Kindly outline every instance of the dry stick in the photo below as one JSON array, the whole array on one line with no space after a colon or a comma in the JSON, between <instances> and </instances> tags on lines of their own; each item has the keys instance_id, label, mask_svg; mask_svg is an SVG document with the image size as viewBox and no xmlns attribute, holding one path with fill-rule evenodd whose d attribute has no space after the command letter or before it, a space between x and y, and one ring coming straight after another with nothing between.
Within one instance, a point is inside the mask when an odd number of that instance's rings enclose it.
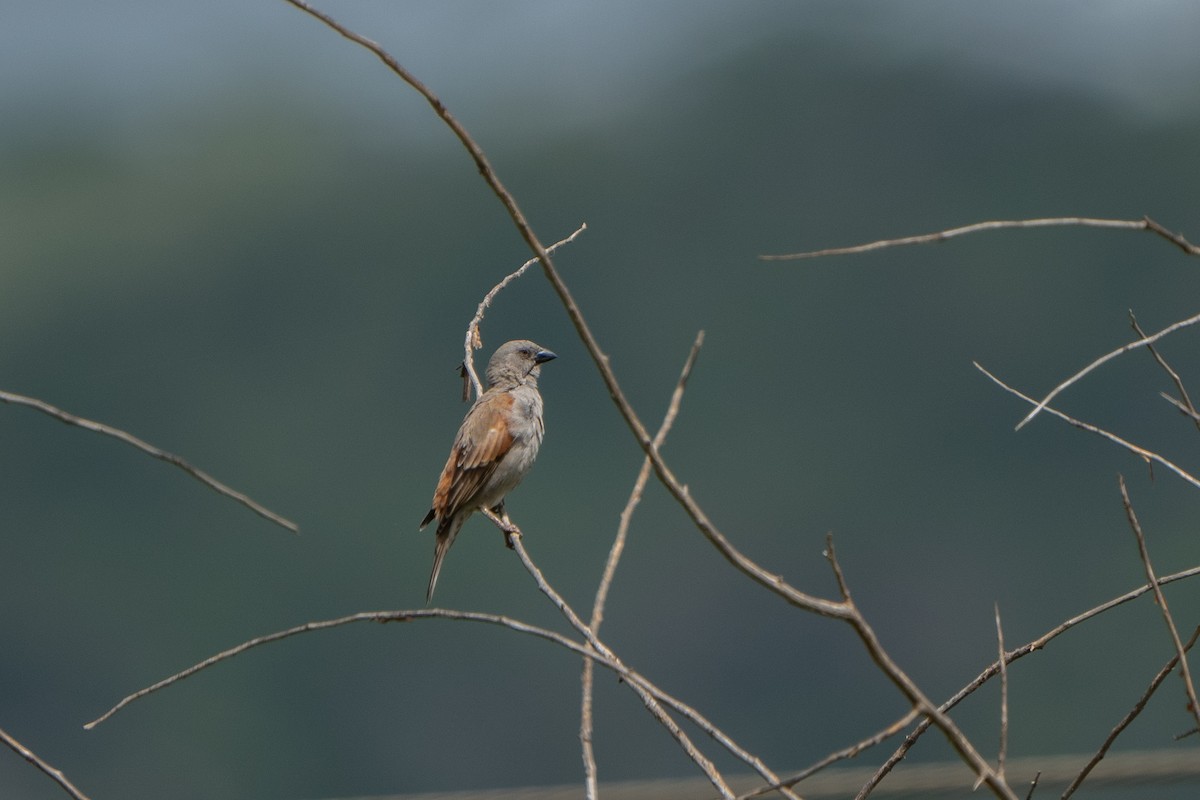
<instances>
[{"instance_id":1,"label":"dry stick","mask_svg":"<svg viewBox=\"0 0 1200 800\"><path fill-rule=\"evenodd\" d=\"M597 635L602 623L605 603L627 536L628 528L634 510L639 503L649 477L651 466L647 459L642 466L628 500L620 515L618 528L596 593L589 627ZM580 739L585 772L585 796L590 800L594 800L598 796L597 773L593 742L593 696L594 668L590 659L585 659L582 667L581 688ZM704 331L699 331L693 344L670 399L667 411L654 440L656 447L661 447L678 414L685 388L704 340ZM764 776L767 780L778 781L777 777Z\"/></svg>"},{"instance_id":2,"label":"dry stick","mask_svg":"<svg viewBox=\"0 0 1200 800\"><path fill-rule=\"evenodd\" d=\"M1095 767L1106 755L1111 746L1117 738L1140 714L1158 688L1174 670L1180 658L1175 654L1156 675L1135 705L1111 731L1098 750L1062 794L1061 799L1066 800L1075 792ZM1200 637L1200 627L1197 627L1183 648L1189 651Z\"/></svg>"},{"instance_id":3,"label":"dry stick","mask_svg":"<svg viewBox=\"0 0 1200 800\"><path fill-rule=\"evenodd\" d=\"M1141 447L1103 429L1076 419L1049 406L1043 406L1044 410L1073 426L1106 438L1150 462L1156 462L1164 466L1192 485L1200 489L1200 481L1177 465L1154 452ZM1000 387L1031 404L1037 404L1036 400L1007 385L976 362L972 362L976 368Z\"/></svg>"},{"instance_id":4,"label":"dry stick","mask_svg":"<svg viewBox=\"0 0 1200 800\"><path fill-rule=\"evenodd\" d=\"M405 622L427 619L445 619L492 624L551 641L582 656L599 659L607 666L627 678L614 664L588 647L558 633L505 616L487 613L432 608L430 609L362 612L334 619L308 622L294 627L251 639L207 658L183 670L127 696L99 717L85 724L84 728L90 730L104 722L131 703L253 648L297 635L359 622L374 622L378 623Z\"/></svg>"},{"instance_id":5,"label":"dry stick","mask_svg":"<svg viewBox=\"0 0 1200 800\"><path fill-rule=\"evenodd\" d=\"M1180 412L1189 417L1200 424L1200 411L1190 408L1184 403L1164 392L1160 392L1161 397L1176 407Z\"/></svg>"},{"instance_id":6,"label":"dry stick","mask_svg":"<svg viewBox=\"0 0 1200 800\"><path fill-rule=\"evenodd\" d=\"M1131 503L1123 476L1118 474L1118 479L1122 502L1128 520L1136 538L1140 556L1149 582L1154 588L1155 598L1166 624L1179 659L1180 674L1184 684L1190 712L1200 728L1200 709L1184 646L1164 594L1158 584L1148 551L1144 535Z\"/></svg>"},{"instance_id":7,"label":"dry stick","mask_svg":"<svg viewBox=\"0 0 1200 800\"><path fill-rule=\"evenodd\" d=\"M48 764L35 753L5 731L0 728L0 741L36 768L60 785L69 795L77 800L90 800L85 794L72 784L62 771Z\"/></svg>"},{"instance_id":8,"label":"dry stick","mask_svg":"<svg viewBox=\"0 0 1200 800\"><path fill-rule=\"evenodd\" d=\"M0 402L33 408L64 423L118 439L155 458L172 464L215 491L232 499L270 521L295 533L299 531L297 524L271 511L246 495L235 490L188 463L181 457L160 449L122 430L91 420L77 416L35 398L0 391Z\"/></svg>"},{"instance_id":9,"label":"dry stick","mask_svg":"<svg viewBox=\"0 0 1200 800\"><path fill-rule=\"evenodd\" d=\"M1001 693L1000 722L1000 739L999 743L997 773L1001 780L1005 780L1005 767L1008 743L1008 728L1009 720L1007 660L1004 645L1004 640L998 603L995 603L995 618L999 658L997 662L1000 667Z\"/></svg>"},{"instance_id":10,"label":"dry stick","mask_svg":"<svg viewBox=\"0 0 1200 800\"><path fill-rule=\"evenodd\" d=\"M765 261L794 260L830 256L864 253L897 246L936 243L960 236L986 231L1001 229L1076 226L1086 227L1143 230L1151 232L1171 242L1189 255L1200 255L1200 248L1187 241L1182 235L1171 232L1148 217L1137 220L1102 219L1078 217L1063 217L1016 220L1000 220L986 221L932 233L878 241L849 247L833 248L788 254L758 256Z\"/></svg>"},{"instance_id":11,"label":"dry stick","mask_svg":"<svg viewBox=\"0 0 1200 800\"><path fill-rule=\"evenodd\" d=\"M1039 413L1060 393L1092 371L1108 361L1139 347L1148 346L1171 333L1194 324L1200 321L1200 313L1192 317L1175 323L1149 337L1143 337L1127 344L1097 359L1083 369L1060 384L1041 400L1035 403L1035 408L1026 415L1016 426L1016 430L1020 430Z\"/></svg>"},{"instance_id":12,"label":"dry stick","mask_svg":"<svg viewBox=\"0 0 1200 800\"><path fill-rule=\"evenodd\" d=\"M627 503L620 515L618 530L596 593L590 627L595 631L601 625L607 598L623 549L632 515L642 496L652 465L650 459L646 457ZM653 445L656 449L661 447L678 413L684 392L704 340L704 331L700 330L697 335L678 379L661 426L653 441Z\"/></svg>"},{"instance_id":13,"label":"dry stick","mask_svg":"<svg viewBox=\"0 0 1200 800\"><path fill-rule=\"evenodd\" d=\"M1042 773L1039 770L1035 775L1031 782L1028 792L1026 796L1026 800L1031 800L1039 782Z\"/></svg>"},{"instance_id":14,"label":"dry stick","mask_svg":"<svg viewBox=\"0 0 1200 800\"><path fill-rule=\"evenodd\" d=\"M483 390L480 380L474 366L473 359L474 350L480 349L483 345L479 329L486 311L500 291L522 275L533 265L537 263L537 258L532 258L525 262L520 268L508 275L490 290L480 303L474 316L468 325L464 345L465 356L463 366L469 377L476 399L482 394ZM553 252L563 245L572 242L587 229L586 224L582 224L575 232L548 247L547 252Z\"/></svg>"},{"instance_id":15,"label":"dry stick","mask_svg":"<svg viewBox=\"0 0 1200 800\"><path fill-rule=\"evenodd\" d=\"M997 797L1016 800L1015 795L1002 777L995 772L958 727L947 715L930 701L908 675L900 669L886 652L875 633L852 599L849 588L835 553L832 535L827 537L825 554L833 572L845 605L849 608L851 615L849 622L863 642L872 658L885 674L922 714L941 730L951 745L974 771L979 778L978 786L986 783ZM857 797L864 798L869 794L870 788L864 787Z\"/></svg>"},{"instance_id":16,"label":"dry stick","mask_svg":"<svg viewBox=\"0 0 1200 800\"><path fill-rule=\"evenodd\" d=\"M518 555L526 569L534 579L539 589L559 610L571 625L583 636L594 650L615 664L625 665L588 627L565 600L546 580L544 575L529 556L523 545L523 536L518 526L487 509L481 509L482 513L506 534L510 546ZM638 694L646 707L677 741L688 756L701 770L725 800L733 800L734 794L716 767L694 744L688 736L668 714L640 676L634 679L627 679L626 683ZM637 675L633 671L626 669L630 674Z\"/></svg>"},{"instance_id":17,"label":"dry stick","mask_svg":"<svg viewBox=\"0 0 1200 800\"><path fill-rule=\"evenodd\" d=\"M710 520L658 453L646 429L627 400L609 364L609 359L600 348L585 319L542 244L533 231L512 195L502 184L482 150L436 95L378 44L348 29L302 0L285 1L316 18L341 35L371 51L393 72L422 95L467 150L485 181L501 201L525 242L536 255L601 376L612 399L640 446L653 463L656 475L672 495L682 506L697 527L729 562L752 579L796 606L827 617L845 620L847 612L842 604L807 594L791 586L779 575L769 572L736 549Z\"/></svg>"},{"instance_id":18,"label":"dry stick","mask_svg":"<svg viewBox=\"0 0 1200 800\"><path fill-rule=\"evenodd\" d=\"M1182 402L1177 403L1195 422L1198 429L1200 429L1200 413L1196 409L1187 391L1179 374L1168 364L1164 358L1153 345L1148 345L1147 349L1162 368L1172 380L1180 394ZM1141 328L1131 308L1129 314L1132 328L1141 338L1146 338L1146 334Z\"/></svg>"}]
</instances>

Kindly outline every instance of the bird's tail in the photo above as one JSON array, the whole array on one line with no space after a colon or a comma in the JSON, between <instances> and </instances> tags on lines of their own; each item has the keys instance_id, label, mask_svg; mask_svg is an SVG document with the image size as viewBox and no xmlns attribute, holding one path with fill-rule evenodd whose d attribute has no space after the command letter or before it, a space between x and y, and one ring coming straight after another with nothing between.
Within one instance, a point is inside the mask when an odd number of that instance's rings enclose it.
<instances>
[{"instance_id":1,"label":"bird's tail","mask_svg":"<svg viewBox=\"0 0 1200 800\"><path fill-rule=\"evenodd\" d=\"M432 570L427 590L426 602L428 606L431 602L442 566L445 557L453 543L463 522L456 514L447 520L442 520L439 525L436 534L434 557Z\"/></svg>"}]
</instances>

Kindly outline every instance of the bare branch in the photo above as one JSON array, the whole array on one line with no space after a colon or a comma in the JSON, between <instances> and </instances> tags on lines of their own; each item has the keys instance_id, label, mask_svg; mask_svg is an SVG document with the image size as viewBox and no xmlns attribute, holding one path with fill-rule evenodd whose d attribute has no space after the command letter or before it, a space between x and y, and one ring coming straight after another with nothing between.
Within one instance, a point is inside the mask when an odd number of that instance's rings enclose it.
<instances>
[{"instance_id":1,"label":"bare branch","mask_svg":"<svg viewBox=\"0 0 1200 800\"><path fill-rule=\"evenodd\" d=\"M431 609L362 612L334 619L310 622L287 629L251 639L207 658L156 683L127 696L99 717L85 724L84 728L90 730L102 723L133 702L251 649L297 635L359 622L374 622L378 623L405 622L427 619L446 619L490 624L508 628L512 630L545 639L585 657L602 659L611 669L611 664L588 647L558 633L501 615L433 608Z\"/></svg>"},{"instance_id":2,"label":"bare branch","mask_svg":"<svg viewBox=\"0 0 1200 800\"><path fill-rule=\"evenodd\" d=\"M998 602L995 606L995 619L997 635L998 653L998 663L1000 668L1001 690L1000 723L1000 737L998 757L997 773L1001 780L1005 780L1005 768L1008 744L1008 730L1009 718L1007 660L1004 644L1004 639Z\"/></svg>"},{"instance_id":3,"label":"bare branch","mask_svg":"<svg viewBox=\"0 0 1200 800\"><path fill-rule=\"evenodd\" d=\"M618 530L607 561L594 601L590 627L596 632L602 622L607 595L623 550L633 512L640 501L652 467L650 459L646 458L638 475L633 489L625 507L620 514ZM704 332L699 330L675 387L666 414L653 442L655 448L661 448L679 411L684 392L704 340Z\"/></svg>"},{"instance_id":4,"label":"bare branch","mask_svg":"<svg viewBox=\"0 0 1200 800\"><path fill-rule=\"evenodd\" d=\"M0 741L37 769L52 779L62 787L66 793L76 800L89 800L89 798L68 779L63 772L47 763L36 754L4 730L0 728Z\"/></svg>"},{"instance_id":5,"label":"bare branch","mask_svg":"<svg viewBox=\"0 0 1200 800\"><path fill-rule=\"evenodd\" d=\"M1136 538L1140 556L1149 582L1154 590L1155 598L1169 632L1179 660L1180 674L1184 684L1190 712L1200 728L1200 707L1189 667L1185 649L1164 594L1158 583L1150 558L1144 535L1131 503L1123 476L1118 475L1118 479L1122 502L1127 518Z\"/></svg>"},{"instance_id":6,"label":"bare branch","mask_svg":"<svg viewBox=\"0 0 1200 800\"><path fill-rule=\"evenodd\" d=\"M294 533L300 532L297 524L271 511L244 494L235 490L191 465L181 457L160 449L122 430L91 420L76 416L36 398L0 391L0 402L33 408L64 423L108 436L124 442L150 456L175 466L213 490L240 503L262 517Z\"/></svg>"},{"instance_id":7,"label":"bare branch","mask_svg":"<svg viewBox=\"0 0 1200 800\"><path fill-rule=\"evenodd\" d=\"M957 237L992 230L1019 228L1064 227L1071 226L1149 231L1176 245L1188 255L1200 255L1200 248L1188 242L1182 235L1173 233L1147 217L1140 220L1101 219L1078 217L1064 217L1015 220L1000 220L986 221L927 234L883 240L852 246L795 253L758 256L763 261L795 260L831 256L865 253L893 247L920 244L938 243Z\"/></svg>"},{"instance_id":8,"label":"bare branch","mask_svg":"<svg viewBox=\"0 0 1200 800\"><path fill-rule=\"evenodd\" d=\"M976 786L986 783L996 796L1008 800L1017 800L1004 778L993 770L961 730L941 709L934 705L909 676L891 659L868 622L854 603L834 549L832 536L828 535L825 553L833 571L845 604L850 610L849 622L867 649L873 661L921 714L938 727L962 759L980 779ZM860 791L857 798L865 798L879 781L873 781Z\"/></svg>"},{"instance_id":9,"label":"bare branch","mask_svg":"<svg viewBox=\"0 0 1200 800\"><path fill-rule=\"evenodd\" d=\"M618 530L610 551L595 598L589 628L597 635L602 622L605 603L618 564L623 551L632 515L641 498L650 475L651 465L647 458L642 465L626 505L621 513ZM593 697L594 667L590 659L585 659L582 666L581 683L581 706L580 737L585 773L585 796L590 800L594 800L598 796L597 771L593 743ZM686 386L704 340L704 331L699 331L672 394L666 414L654 439L655 446L661 448L679 411Z\"/></svg>"},{"instance_id":10,"label":"bare branch","mask_svg":"<svg viewBox=\"0 0 1200 800\"><path fill-rule=\"evenodd\" d=\"M1183 414L1188 417L1200 424L1200 411L1188 407L1188 405L1164 392L1160 392L1161 397L1173 405Z\"/></svg>"},{"instance_id":11,"label":"bare branch","mask_svg":"<svg viewBox=\"0 0 1200 800\"><path fill-rule=\"evenodd\" d=\"M1125 448L1149 462L1159 463L1192 485L1200 489L1200 481L1177 465L1161 456L1100 428L1073 418L1049 406L1043 406L1044 410L1076 427L1101 436ZM1034 399L1009 386L986 370L977 362L973 362L977 369L1002 388L1031 404L1038 403Z\"/></svg>"},{"instance_id":12,"label":"bare branch","mask_svg":"<svg viewBox=\"0 0 1200 800\"><path fill-rule=\"evenodd\" d=\"M1026 800L1032 800L1035 791L1041 778L1042 772L1038 771L1035 775L1030 784L1028 792L1026 796Z\"/></svg>"},{"instance_id":13,"label":"bare branch","mask_svg":"<svg viewBox=\"0 0 1200 800\"><path fill-rule=\"evenodd\" d=\"M1200 321L1200 313L1192 317L1175 323L1149 337L1144 337L1129 343L1097 359L1083 369L1060 384L1040 401L1035 403L1035 408L1020 421L1016 427L1018 431L1045 408L1050 401L1067 388L1104 363L1136 348L1149 345L1178 330L1192 325Z\"/></svg>"},{"instance_id":14,"label":"bare branch","mask_svg":"<svg viewBox=\"0 0 1200 800\"><path fill-rule=\"evenodd\" d=\"M533 265L538 263L536 257L527 261L519 268L504 278L488 292L480 303L474 316L468 325L464 345L464 357L463 366L467 373L474 391L474 397L478 398L482 393L483 389L473 362L473 353L484 345L479 328L485 313L499 292L525 273ZM575 232L546 248L548 253L552 253L562 245L572 242L587 229L586 224L582 224Z\"/></svg>"},{"instance_id":15,"label":"bare branch","mask_svg":"<svg viewBox=\"0 0 1200 800\"><path fill-rule=\"evenodd\" d=\"M1174 655L1159 671L1134 706L1111 731L1098 750L1073 780L1061 796L1061 800L1067 800L1078 788L1092 771L1106 755L1111 746L1117 738L1140 714L1158 688L1174 670L1179 661L1179 655ZM1200 637L1200 627L1197 627L1183 648L1189 651Z\"/></svg>"},{"instance_id":16,"label":"bare branch","mask_svg":"<svg viewBox=\"0 0 1200 800\"><path fill-rule=\"evenodd\" d=\"M1177 403L1196 423L1198 429L1200 429L1200 413L1196 410L1179 374L1167 363L1165 359L1152 344L1146 347L1156 361L1171 379L1180 394L1183 403ZM1131 326L1140 337L1146 338L1146 334L1141 328L1131 308L1129 314ZM1175 398L1170 398L1173 402Z\"/></svg>"}]
</instances>

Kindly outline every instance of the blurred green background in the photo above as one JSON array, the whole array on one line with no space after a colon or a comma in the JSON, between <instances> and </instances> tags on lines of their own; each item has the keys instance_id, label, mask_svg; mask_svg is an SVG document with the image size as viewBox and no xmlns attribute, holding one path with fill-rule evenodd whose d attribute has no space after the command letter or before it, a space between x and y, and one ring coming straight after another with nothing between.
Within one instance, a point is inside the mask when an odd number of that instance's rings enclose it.
<instances>
[{"instance_id":1,"label":"blurred green background","mask_svg":"<svg viewBox=\"0 0 1200 800\"><path fill-rule=\"evenodd\" d=\"M282 2L3 4L0 54L0 386L127 430L183 457L302 525L297 538L131 448L18 407L0 406L0 724L97 798L310 798L579 781L578 660L546 643L450 621L331 630L256 650L134 705L92 733L80 727L126 694L243 640L313 619L422 605L433 537L416 531L463 408L456 373L465 326L486 290L530 255L465 153L422 100L367 53ZM1196 564L1196 489L1048 416L1013 434L1024 408L973 369L973 358L1034 395L1131 337L1127 309L1150 331L1195 313L1200 263L1148 234L1066 229L983 234L939 245L819 261L765 264L757 255L844 245L998 218L1077 215L1154 219L1199 240L1200 7L1186 2L1016 3L398 2L340 2L323 8L382 45L435 90L483 146L544 242L590 227L556 259L644 421L655 427L692 339L703 328L708 339L665 455L715 521L744 552L811 593L836 593L821 551L831 530L855 595L895 658L935 699L949 696L995 657L994 603L1012 647L1143 580L1115 483L1124 472L1161 574ZM628 662L706 714L779 771L799 768L888 724L906 709L845 626L798 612L732 571L654 484L637 514L609 607L604 636ZM569 600L586 610L641 457L550 288L536 270L503 293L484 324L485 357L506 338L531 337L561 355L543 374L548 434L537 468L508 504L534 558ZM1011 754L1092 752L1172 652L1157 610L1147 599L1079 628L1011 670ZM1171 384L1144 352L1109 365L1061 397L1062 408L1195 468L1195 429L1156 396ZM490 525L471 522L443 570L436 602L566 629ZM622 685L599 673L595 740L602 780L691 775L694 768ZM1166 748L1189 724L1178 681L1171 680L1121 746ZM8 750L0 751L0 796L39 799L63 794ZM985 688L955 715L985 751L996 748L998 688ZM1178 333L1161 350L1187 379L1200 374L1195 332ZM1200 613L1194 584L1168 590L1180 625L1190 631ZM950 749L930 735L911 757L945 760ZM722 768L741 769L709 745Z\"/></svg>"}]
</instances>

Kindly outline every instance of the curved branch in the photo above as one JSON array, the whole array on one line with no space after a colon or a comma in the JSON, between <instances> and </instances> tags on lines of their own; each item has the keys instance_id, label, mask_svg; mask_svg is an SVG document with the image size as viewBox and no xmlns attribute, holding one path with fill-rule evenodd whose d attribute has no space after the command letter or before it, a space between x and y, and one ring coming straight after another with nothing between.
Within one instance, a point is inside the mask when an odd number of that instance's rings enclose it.
<instances>
[{"instance_id":1,"label":"curved branch","mask_svg":"<svg viewBox=\"0 0 1200 800\"><path fill-rule=\"evenodd\" d=\"M251 649L297 635L359 622L374 622L379 623L406 622L427 619L448 619L497 625L550 641L585 657L594 658L611 667L609 662L590 648L553 631L501 615L434 608L413 610L362 612L334 619L311 622L251 639L207 658L183 670L127 696L103 714L82 726L89 731L133 702Z\"/></svg>"},{"instance_id":2,"label":"curved branch","mask_svg":"<svg viewBox=\"0 0 1200 800\"><path fill-rule=\"evenodd\" d=\"M482 338L479 330L484 314L500 291L522 275L533 265L537 263L537 258L528 259L520 268L508 275L488 292L478 306L475 314L468 325L464 343L464 357L463 366L468 376L476 399L482 394L483 389L473 362L473 351L482 348ZM585 222L570 235L549 246L546 252L553 252L562 245L572 242L587 229ZM469 400L470 396L463 399Z\"/></svg>"}]
</instances>

